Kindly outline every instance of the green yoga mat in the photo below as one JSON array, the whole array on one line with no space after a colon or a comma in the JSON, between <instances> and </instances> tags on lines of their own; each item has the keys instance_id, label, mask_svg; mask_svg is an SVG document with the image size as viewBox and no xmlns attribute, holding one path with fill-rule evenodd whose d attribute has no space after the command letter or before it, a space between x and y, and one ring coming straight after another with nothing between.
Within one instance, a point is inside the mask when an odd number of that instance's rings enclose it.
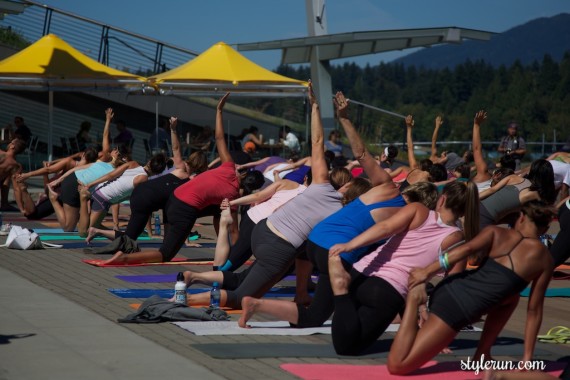
<instances>
[{"instance_id":1,"label":"green yoga mat","mask_svg":"<svg viewBox=\"0 0 570 380\"><path fill-rule=\"evenodd\" d=\"M85 240L85 238L78 235L66 235L63 234L59 235L40 235L40 241L50 241L69 240L76 241ZM137 239L137 241L146 241L161 242L163 239L157 239L151 238L147 236L142 236ZM92 240L108 240L107 238L103 237L97 237Z\"/></svg>"},{"instance_id":2,"label":"green yoga mat","mask_svg":"<svg viewBox=\"0 0 570 380\"><path fill-rule=\"evenodd\" d=\"M570 288L551 288L546 290L545 296L548 297L570 297ZM530 288L527 288L519 294L523 297L528 297L530 294Z\"/></svg>"}]
</instances>

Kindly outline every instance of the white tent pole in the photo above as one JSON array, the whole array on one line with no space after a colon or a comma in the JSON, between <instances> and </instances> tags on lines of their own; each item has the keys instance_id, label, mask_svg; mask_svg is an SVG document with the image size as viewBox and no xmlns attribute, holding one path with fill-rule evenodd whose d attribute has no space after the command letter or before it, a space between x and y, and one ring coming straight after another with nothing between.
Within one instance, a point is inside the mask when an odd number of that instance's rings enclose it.
<instances>
[{"instance_id":1,"label":"white tent pole","mask_svg":"<svg viewBox=\"0 0 570 380\"><path fill-rule=\"evenodd\" d=\"M53 92L51 89L48 93L48 143L47 141L48 147L48 151L47 149L48 157L48 161L52 161L53 155L53 141L52 137L53 133Z\"/></svg>"}]
</instances>

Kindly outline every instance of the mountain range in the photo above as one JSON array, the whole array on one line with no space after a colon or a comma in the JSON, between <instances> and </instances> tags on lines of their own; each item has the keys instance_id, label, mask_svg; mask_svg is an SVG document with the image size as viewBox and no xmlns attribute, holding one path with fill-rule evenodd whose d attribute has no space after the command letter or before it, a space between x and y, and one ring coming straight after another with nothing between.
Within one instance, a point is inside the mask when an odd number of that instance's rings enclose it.
<instances>
[{"instance_id":1,"label":"mountain range","mask_svg":"<svg viewBox=\"0 0 570 380\"><path fill-rule=\"evenodd\" d=\"M518 59L523 65L531 64L535 61L541 62L545 54L549 54L553 60L559 62L566 52L570 51L570 14L564 13L552 17L535 19L528 22L492 36L490 41L478 41L470 40L458 45L443 45L430 48L426 48L395 60L394 63L402 63L406 66L424 67L430 69L452 68L468 60L474 61L483 60L495 67L502 65L509 66Z\"/></svg>"}]
</instances>

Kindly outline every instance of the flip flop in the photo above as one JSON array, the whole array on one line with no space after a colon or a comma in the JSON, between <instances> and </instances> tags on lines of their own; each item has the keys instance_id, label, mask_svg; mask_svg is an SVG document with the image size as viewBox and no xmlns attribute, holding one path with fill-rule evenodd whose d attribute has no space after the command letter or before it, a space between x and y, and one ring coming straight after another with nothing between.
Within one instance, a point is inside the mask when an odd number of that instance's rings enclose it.
<instances>
[{"instance_id":1,"label":"flip flop","mask_svg":"<svg viewBox=\"0 0 570 380\"><path fill-rule=\"evenodd\" d=\"M548 331L546 335L538 335L537 337L538 341L546 343L552 343L563 344L570 343L570 328L563 326L555 326Z\"/></svg>"}]
</instances>

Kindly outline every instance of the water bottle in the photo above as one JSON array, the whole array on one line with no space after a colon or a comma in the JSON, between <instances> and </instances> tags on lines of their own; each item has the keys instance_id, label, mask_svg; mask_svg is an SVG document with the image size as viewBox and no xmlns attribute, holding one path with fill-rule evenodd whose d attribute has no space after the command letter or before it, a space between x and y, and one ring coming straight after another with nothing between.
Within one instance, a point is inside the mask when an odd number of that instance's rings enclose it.
<instances>
[{"instance_id":1,"label":"water bottle","mask_svg":"<svg viewBox=\"0 0 570 380\"><path fill-rule=\"evenodd\" d=\"M161 234L161 223L159 213L155 214L154 222L155 234L156 235L160 236Z\"/></svg>"},{"instance_id":2,"label":"water bottle","mask_svg":"<svg viewBox=\"0 0 570 380\"><path fill-rule=\"evenodd\" d=\"M210 294L210 308L215 309L219 309L220 305L221 292L219 288L219 284L218 282L214 282Z\"/></svg>"},{"instance_id":3,"label":"water bottle","mask_svg":"<svg viewBox=\"0 0 570 380\"><path fill-rule=\"evenodd\" d=\"M187 288L185 283L184 278L183 272L179 272L177 276L177 281L175 285L174 302L179 304L183 304L186 305L187 303Z\"/></svg>"}]
</instances>

